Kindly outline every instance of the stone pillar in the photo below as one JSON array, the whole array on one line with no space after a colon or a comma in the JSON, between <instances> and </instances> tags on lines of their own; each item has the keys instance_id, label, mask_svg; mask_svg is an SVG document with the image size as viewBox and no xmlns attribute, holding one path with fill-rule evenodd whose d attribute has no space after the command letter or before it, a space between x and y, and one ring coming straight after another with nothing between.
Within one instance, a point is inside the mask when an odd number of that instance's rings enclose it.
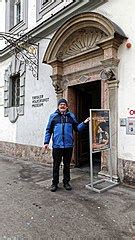
<instances>
[{"instance_id":1,"label":"stone pillar","mask_svg":"<svg viewBox=\"0 0 135 240\"><path fill-rule=\"evenodd\" d=\"M117 71L118 73L118 66L119 60L116 58L109 58L111 59L106 59L102 61L103 69L105 80L108 86L108 106L110 110L111 126L111 137L110 135L111 143L111 154L107 153L103 154L102 156L103 158L101 162L101 175L105 175L107 174L103 174L105 167L105 171L108 170L108 165L107 160L110 156L111 157L112 169L113 178L116 180L120 179L118 177L118 86L119 82L118 79L117 75L118 77ZM106 169L105 166L105 160L106 162ZM103 163L103 167L102 165Z\"/></svg>"},{"instance_id":2,"label":"stone pillar","mask_svg":"<svg viewBox=\"0 0 135 240\"><path fill-rule=\"evenodd\" d=\"M103 85L108 94L106 96L106 92L102 93L104 94L107 101L105 105L104 103L102 106L104 108L108 107L110 109L111 127L111 154L107 153L107 151L101 155L101 171L98 175L108 175L108 161L109 157L111 157L112 169L113 178L117 181L119 179L118 176L118 82L119 84L118 77L118 73L117 75L118 69L119 60L117 57L118 49L123 40L120 35L115 34L117 35L116 36L109 39L106 42L102 41L102 42L98 44L102 49L104 54L103 58L105 58L101 61L103 69L101 73L101 79L105 81Z\"/></svg>"},{"instance_id":3,"label":"stone pillar","mask_svg":"<svg viewBox=\"0 0 135 240\"><path fill-rule=\"evenodd\" d=\"M117 180L118 178L118 82L119 84L118 80L110 80L112 79L108 80L109 94L109 106L110 110L111 126L111 152L112 170L113 175Z\"/></svg>"}]
</instances>

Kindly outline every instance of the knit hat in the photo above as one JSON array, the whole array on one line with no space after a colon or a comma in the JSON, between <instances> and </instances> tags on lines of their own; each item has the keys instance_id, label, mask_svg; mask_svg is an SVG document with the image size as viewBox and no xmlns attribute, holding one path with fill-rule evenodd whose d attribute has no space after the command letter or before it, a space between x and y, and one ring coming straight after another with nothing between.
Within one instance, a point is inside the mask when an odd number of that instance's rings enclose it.
<instances>
[{"instance_id":1,"label":"knit hat","mask_svg":"<svg viewBox=\"0 0 135 240\"><path fill-rule=\"evenodd\" d=\"M66 99L62 98L58 100L58 106L62 103L66 103L64 104L68 105L68 103Z\"/></svg>"}]
</instances>

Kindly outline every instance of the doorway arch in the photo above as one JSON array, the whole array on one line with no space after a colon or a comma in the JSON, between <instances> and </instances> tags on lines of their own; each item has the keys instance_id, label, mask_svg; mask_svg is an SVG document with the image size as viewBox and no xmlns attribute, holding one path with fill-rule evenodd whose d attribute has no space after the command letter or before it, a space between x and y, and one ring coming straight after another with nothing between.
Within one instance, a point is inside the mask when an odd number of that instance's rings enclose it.
<instances>
[{"instance_id":1,"label":"doorway arch","mask_svg":"<svg viewBox=\"0 0 135 240\"><path fill-rule=\"evenodd\" d=\"M118 179L117 155L118 153L117 146L118 148L117 140L118 130L117 132L118 112L118 76L117 78L119 60L118 57L118 48L126 38L124 32L114 23L99 13L92 12L88 13L83 13L75 16L62 25L54 35L44 55L43 62L51 65L53 70L52 77L52 83L55 89L58 99L63 96L69 100L69 108L77 114L76 86L83 86L88 83L91 84L96 81L100 81L101 90L100 105L98 108L109 108L113 125L111 128L112 135L111 139L112 145L112 150L111 152L113 160L113 174L114 178ZM101 159L101 174L105 175L107 172L107 160L108 154L103 153Z\"/></svg>"}]
</instances>

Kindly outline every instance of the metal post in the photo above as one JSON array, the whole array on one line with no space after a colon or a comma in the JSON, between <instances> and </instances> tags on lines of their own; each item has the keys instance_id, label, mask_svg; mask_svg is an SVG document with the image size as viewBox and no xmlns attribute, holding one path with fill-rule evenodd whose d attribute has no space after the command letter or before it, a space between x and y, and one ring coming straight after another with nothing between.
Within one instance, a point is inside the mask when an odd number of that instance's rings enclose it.
<instances>
[{"instance_id":1,"label":"metal post","mask_svg":"<svg viewBox=\"0 0 135 240\"><path fill-rule=\"evenodd\" d=\"M92 131L91 133L92 129L92 125L91 116L91 112L90 110L90 114L89 129L89 143L90 149L89 147L90 151L90 174L91 178L90 176L91 180L91 187L93 190L93 168L92 153Z\"/></svg>"}]
</instances>

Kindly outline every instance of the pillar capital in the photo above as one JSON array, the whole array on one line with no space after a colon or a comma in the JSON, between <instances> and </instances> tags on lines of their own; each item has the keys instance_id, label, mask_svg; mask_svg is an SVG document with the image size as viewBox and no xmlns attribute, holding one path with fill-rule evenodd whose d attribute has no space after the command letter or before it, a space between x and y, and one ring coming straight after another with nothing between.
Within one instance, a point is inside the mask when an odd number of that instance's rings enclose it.
<instances>
[{"instance_id":1,"label":"pillar capital","mask_svg":"<svg viewBox=\"0 0 135 240\"><path fill-rule=\"evenodd\" d=\"M55 90L56 93L58 98L60 97L61 98L63 94L63 91L61 83L62 81L62 76L57 74L51 76L52 80L52 85L54 86Z\"/></svg>"},{"instance_id":2,"label":"pillar capital","mask_svg":"<svg viewBox=\"0 0 135 240\"><path fill-rule=\"evenodd\" d=\"M115 58L111 58L109 59L105 59L101 61L103 68L103 69L100 74L102 80L106 80L111 81L118 79L118 69L119 59Z\"/></svg>"}]
</instances>

